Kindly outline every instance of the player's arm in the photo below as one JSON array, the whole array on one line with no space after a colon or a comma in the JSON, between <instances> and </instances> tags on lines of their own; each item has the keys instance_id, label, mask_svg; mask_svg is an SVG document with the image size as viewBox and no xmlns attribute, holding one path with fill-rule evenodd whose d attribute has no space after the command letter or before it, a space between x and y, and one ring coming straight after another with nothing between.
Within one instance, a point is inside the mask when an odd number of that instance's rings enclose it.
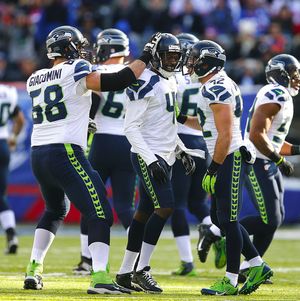
<instances>
[{"instance_id":1,"label":"player's arm","mask_svg":"<svg viewBox=\"0 0 300 301\"><path fill-rule=\"evenodd\" d=\"M123 90L131 84L135 82L140 76L148 64L155 54L156 48L161 36L161 33L155 33L144 47L142 55L136 60L129 64L129 65L118 72L112 73L104 73L94 72L89 74L86 78L86 87L91 90L98 91L114 91Z\"/></svg>"},{"instance_id":2,"label":"player's arm","mask_svg":"<svg viewBox=\"0 0 300 301\"><path fill-rule=\"evenodd\" d=\"M233 119L232 108L231 104L222 104L216 103L210 105L211 109L213 113L215 124L218 134L215 146L213 158L212 158L214 162L218 164L222 164L226 158L228 154L232 138L232 127Z\"/></svg>"},{"instance_id":3,"label":"player's arm","mask_svg":"<svg viewBox=\"0 0 300 301\"><path fill-rule=\"evenodd\" d=\"M141 99L133 101L128 101L126 111L124 126L124 132L129 142L133 147L136 152L141 155L141 156L148 166L153 162L157 161L155 154L151 151L144 139L140 131L140 127L142 123L144 113L145 113L149 104L149 100L145 99Z\"/></svg>"},{"instance_id":4,"label":"player's arm","mask_svg":"<svg viewBox=\"0 0 300 301\"><path fill-rule=\"evenodd\" d=\"M179 123L184 124L184 125L193 129L199 130L202 131L202 128L199 122L199 120L197 116L190 116L182 114L180 110L177 101L175 104L175 108L176 118Z\"/></svg>"},{"instance_id":5,"label":"player's arm","mask_svg":"<svg viewBox=\"0 0 300 301\"><path fill-rule=\"evenodd\" d=\"M300 155L300 145L294 145L286 141L285 141L282 146L282 147L280 151L280 155L285 156L287 156Z\"/></svg>"},{"instance_id":6,"label":"player's arm","mask_svg":"<svg viewBox=\"0 0 300 301\"><path fill-rule=\"evenodd\" d=\"M263 104L256 108L252 117L250 127L249 138L258 150L273 161L274 148L267 134L271 126L273 120L276 115L280 110L280 105L275 103L270 103L266 104Z\"/></svg>"},{"instance_id":7,"label":"player's arm","mask_svg":"<svg viewBox=\"0 0 300 301\"><path fill-rule=\"evenodd\" d=\"M19 106L16 106L16 107L11 116L12 120L13 120L12 133L9 138L8 141L9 147L12 149L14 149L16 145L17 141L17 137L21 131L24 125L25 121L24 115Z\"/></svg>"},{"instance_id":8,"label":"player's arm","mask_svg":"<svg viewBox=\"0 0 300 301\"><path fill-rule=\"evenodd\" d=\"M283 146L283 153L280 152L280 154L276 152L270 140L267 135L269 129L275 116L280 110L280 105L275 103L267 103L269 104L264 104L258 107L255 111L252 118L250 128L249 138L258 150L276 164L284 175L289 176L293 173L294 169L292 164L284 159L284 152L289 148L287 145Z\"/></svg>"}]
</instances>

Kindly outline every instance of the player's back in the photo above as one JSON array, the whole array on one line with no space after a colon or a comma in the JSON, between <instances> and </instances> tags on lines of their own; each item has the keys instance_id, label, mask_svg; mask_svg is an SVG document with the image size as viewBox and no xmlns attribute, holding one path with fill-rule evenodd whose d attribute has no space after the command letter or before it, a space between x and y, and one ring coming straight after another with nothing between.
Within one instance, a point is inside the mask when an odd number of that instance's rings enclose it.
<instances>
[{"instance_id":1,"label":"player's back","mask_svg":"<svg viewBox=\"0 0 300 301\"><path fill-rule=\"evenodd\" d=\"M214 153L215 144L218 136L213 113L210 105L215 104L220 104L231 105L233 113L232 136L230 148L228 154L229 154L237 150L242 144L242 138L240 126L240 121L243 108L243 102L241 96L240 90L234 81L228 77L225 71L220 71L201 87L201 92L202 96L200 100L200 108L198 112L203 130L203 135L207 144L208 150L210 154Z\"/></svg>"},{"instance_id":2,"label":"player's back","mask_svg":"<svg viewBox=\"0 0 300 301\"><path fill-rule=\"evenodd\" d=\"M80 60L70 60L56 65L49 69L41 69L32 74L27 81L27 90L32 99L32 109L33 129L31 141L32 146L59 143L71 143L86 147L86 142L89 114L91 103L91 93L86 87L84 77L88 75L91 71L91 66L87 61L79 59Z\"/></svg>"},{"instance_id":3,"label":"player's back","mask_svg":"<svg viewBox=\"0 0 300 301\"><path fill-rule=\"evenodd\" d=\"M7 139L9 135L7 123L17 104L17 92L16 88L12 86L4 85L0 84L0 139Z\"/></svg>"},{"instance_id":4,"label":"player's back","mask_svg":"<svg viewBox=\"0 0 300 301\"><path fill-rule=\"evenodd\" d=\"M100 103L99 108L95 116L95 121L97 125L97 133L117 135L124 135L124 121L125 113L126 93L124 89L119 91L101 92L102 98ZM97 71L100 71L101 73L118 72L126 66L122 64L113 64L109 65L101 65L97 67Z\"/></svg>"},{"instance_id":5,"label":"player's back","mask_svg":"<svg viewBox=\"0 0 300 301\"><path fill-rule=\"evenodd\" d=\"M287 135L293 118L293 100L287 89L283 86L276 84L271 83L266 85L259 90L252 106L249 112L246 128L245 137L249 137L249 135L251 124L251 120L254 112L259 106L270 103L274 103L280 105L280 110L274 117L271 125L267 133L267 135L271 142L274 147L275 151L279 153ZM257 157L264 159L269 159L261 153L257 149Z\"/></svg>"}]
</instances>

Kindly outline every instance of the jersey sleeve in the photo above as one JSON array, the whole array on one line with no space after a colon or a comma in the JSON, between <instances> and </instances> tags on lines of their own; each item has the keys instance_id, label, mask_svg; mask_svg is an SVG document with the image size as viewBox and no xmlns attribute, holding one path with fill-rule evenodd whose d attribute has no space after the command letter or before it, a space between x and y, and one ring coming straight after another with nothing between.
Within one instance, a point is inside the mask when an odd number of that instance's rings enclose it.
<instances>
[{"instance_id":1,"label":"jersey sleeve","mask_svg":"<svg viewBox=\"0 0 300 301\"><path fill-rule=\"evenodd\" d=\"M215 103L226 104L230 104L233 95L231 93L230 89L227 89L225 84L224 83L214 84L210 83L207 85L203 85L202 89L201 90L202 95L209 103L210 104Z\"/></svg>"},{"instance_id":2,"label":"jersey sleeve","mask_svg":"<svg viewBox=\"0 0 300 301\"><path fill-rule=\"evenodd\" d=\"M265 104L270 103L275 103L279 105L281 107L283 106L285 101L287 101L290 97L290 96L287 91L279 87L272 87L272 88L265 90L266 89L261 89L258 94L256 106Z\"/></svg>"},{"instance_id":3,"label":"jersey sleeve","mask_svg":"<svg viewBox=\"0 0 300 301\"><path fill-rule=\"evenodd\" d=\"M92 72L93 72L92 67L92 66L88 61L84 60L79 60L75 63L74 70L74 81L76 82L85 77Z\"/></svg>"},{"instance_id":4,"label":"jersey sleeve","mask_svg":"<svg viewBox=\"0 0 300 301\"><path fill-rule=\"evenodd\" d=\"M126 90L126 94L130 101L140 100L145 98L149 98L155 95L155 84L160 81L159 80L159 76L157 75L152 75L148 80L145 76L140 77L137 81L129 86Z\"/></svg>"}]
</instances>

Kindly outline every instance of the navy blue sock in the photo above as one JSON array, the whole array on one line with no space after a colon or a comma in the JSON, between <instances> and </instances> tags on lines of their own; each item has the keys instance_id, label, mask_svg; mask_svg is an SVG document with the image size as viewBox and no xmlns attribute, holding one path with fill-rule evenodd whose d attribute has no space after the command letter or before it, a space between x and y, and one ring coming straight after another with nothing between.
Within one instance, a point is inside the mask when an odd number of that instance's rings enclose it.
<instances>
[{"instance_id":1,"label":"navy blue sock","mask_svg":"<svg viewBox=\"0 0 300 301\"><path fill-rule=\"evenodd\" d=\"M259 254L255 247L251 241L248 233L246 229L241 225L240 226L241 231L243 238L243 244L242 253L246 260L249 260L255 257L259 256Z\"/></svg>"},{"instance_id":2,"label":"navy blue sock","mask_svg":"<svg viewBox=\"0 0 300 301\"><path fill-rule=\"evenodd\" d=\"M175 209L171 217L171 225L174 237L182 236L186 236L190 234L189 232L189 228L186 217L184 209Z\"/></svg>"},{"instance_id":3,"label":"navy blue sock","mask_svg":"<svg viewBox=\"0 0 300 301\"><path fill-rule=\"evenodd\" d=\"M150 217L147 223L146 223L144 236L143 241L147 243L152 245L156 245L164 226L166 222L166 219L161 218L160 216L155 213L153 213Z\"/></svg>"},{"instance_id":4,"label":"navy blue sock","mask_svg":"<svg viewBox=\"0 0 300 301\"><path fill-rule=\"evenodd\" d=\"M129 229L128 236L128 240L126 249L133 252L139 252L141 248L142 243L144 234L145 224L142 223L134 219L133 219Z\"/></svg>"},{"instance_id":5,"label":"navy blue sock","mask_svg":"<svg viewBox=\"0 0 300 301\"><path fill-rule=\"evenodd\" d=\"M92 244L94 242L102 242L108 245L110 245L110 225L108 220L99 218L97 218L88 221L88 245Z\"/></svg>"},{"instance_id":6,"label":"navy blue sock","mask_svg":"<svg viewBox=\"0 0 300 301\"><path fill-rule=\"evenodd\" d=\"M231 273L238 274L239 272L240 263L240 259L243 243L243 237L241 232L240 225L238 222L229 222L225 224L223 228L225 232L226 238L226 242L227 262L227 266L226 271Z\"/></svg>"}]
</instances>

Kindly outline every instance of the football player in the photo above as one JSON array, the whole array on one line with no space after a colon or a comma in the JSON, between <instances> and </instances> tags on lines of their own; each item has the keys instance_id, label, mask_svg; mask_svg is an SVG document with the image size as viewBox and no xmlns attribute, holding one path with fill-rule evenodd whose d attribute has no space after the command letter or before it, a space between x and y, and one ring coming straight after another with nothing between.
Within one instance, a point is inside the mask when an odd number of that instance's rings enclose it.
<instances>
[{"instance_id":1,"label":"football player","mask_svg":"<svg viewBox=\"0 0 300 301\"><path fill-rule=\"evenodd\" d=\"M193 213L201 223L211 224L211 220L209 214L209 209L206 203L206 193L199 185L206 171L207 166L206 159L194 158L196 169L192 176L187 176L182 163L178 159L173 166L172 179L172 183L174 194L175 206L174 211L171 217L171 225L178 249L181 262L180 266L177 271L172 272L173 275L190 276L196 275L193 262L193 258L189 233L189 226L186 218L185 209L188 207L191 213ZM192 83L189 74L184 75L178 72L175 76L178 85L177 100L178 106L181 112L193 116L197 116L197 109L198 95L200 88L200 82ZM202 132L197 130L192 129L179 124L178 129L178 135L185 145L191 149L202 149L207 153L206 145L203 139ZM199 41L194 35L187 33L182 33L177 36L182 48L184 57L189 48L195 43Z\"/></svg>"},{"instance_id":2,"label":"football player","mask_svg":"<svg viewBox=\"0 0 300 301\"><path fill-rule=\"evenodd\" d=\"M10 153L15 149L18 135L22 129L24 124L24 116L18 105L18 97L16 88L11 86L1 84L0 87L0 156L0 224L6 233L7 243L6 254L14 254L17 252L18 244L18 240L15 229L16 225L14 212L10 209L6 199L7 182L9 169ZM10 118L13 122L12 129L12 133L9 135L8 122Z\"/></svg>"},{"instance_id":3,"label":"football player","mask_svg":"<svg viewBox=\"0 0 300 301\"><path fill-rule=\"evenodd\" d=\"M284 218L284 207L283 200L284 188L282 176L290 176L293 171L293 167L291 163L285 160L285 156L300 155L300 146L288 143L285 139L288 133L293 116L293 101L292 97L298 94L300 86L300 76L299 72L300 64L296 58L287 54L280 54L271 58L266 67L265 71L268 84L261 88L257 94L255 100L248 117L245 136L250 138L256 148L257 158L246 180L248 190L251 192L251 199L257 209L258 214L245 217L240 222L253 237L253 242L260 255L263 256L271 243L276 230L281 224ZM247 261L243 261L241 265L240 278L241 282L245 280L249 270L249 265Z\"/></svg>"},{"instance_id":4,"label":"football player","mask_svg":"<svg viewBox=\"0 0 300 301\"><path fill-rule=\"evenodd\" d=\"M136 181L136 175L133 169L130 159L130 145L124 134L124 126L125 106L126 94L124 89L119 91L101 92L101 98L93 92L93 97L100 105L95 112L95 120L97 130L93 138L88 158L92 166L99 174L104 184L110 178L112 188L113 198L113 204L119 219L126 230L131 223L134 211L134 200ZM96 46L96 63L100 65L96 68L102 73L121 71L125 66L125 59L129 54L129 40L125 33L117 29L110 28L102 31L98 34ZM90 273L92 262L90 253L88 247L88 227L86 219L83 215L81 218L81 260L77 267L73 270L74 273L83 275Z\"/></svg>"},{"instance_id":5,"label":"football player","mask_svg":"<svg viewBox=\"0 0 300 301\"><path fill-rule=\"evenodd\" d=\"M226 58L224 49L214 41L204 40L194 44L188 54L187 69L193 81L198 81L202 84L198 107L198 112L201 125L200 128L197 118L179 114L178 121L186 125L202 130L207 147L212 160L202 180L202 186L204 190L211 194L212 201L211 208L211 221L224 232L226 237L227 264L225 277L214 284L209 288L202 288L201 293L207 295L224 295L249 294L258 288L261 283L272 276L273 272L263 261L252 243L246 230L238 221L238 216L242 190L244 174L246 170L246 161L250 158L244 158L244 152L240 153L243 142L240 126L240 121L243 105L239 88L227 75L224 69ZM242 288L238 290L238 277L241 252L250 264L250 270L248 278Z\"/></svg>"},{"instance_id":6,"label":"football player","mask_svg":"<svg viewBox=\"0 0 300 301\"><path fill-rule=\"evenodd\" d=\"M128 292L114 283L108 273L108 261L110 238L110 227L113 221L112 211L106 197L106 191L99 174L92 168L83 151L86 146L87 134L91 101L91 90L100 91L121 90L136 80L152 58L160 37L160 33L155 34L145 46L142 56L120 71L112 73L93 72L91 64L86 60L87 54L85 47L88 43L79 30L71 26L59 26L49 33L46 41L46 45L48 58L53 60L53 68L37 70L27 79L27 90L32 100L32 107L33 130L31 140L31 158L33 171L39 183L45 202L46 208L36 228L30 261L27 267L24 285L24 289L42 289L43 285L42 279L43 263L46 254L55 236L57 229L66 215L66 205L64 199L64 193L88 220L88 238L89 250L91 254L93 271L91 284L87 292L94 294L119 294Z\"/></svg>"},{"instance_id":7,"label":"football player","mask_svg":"<svg viewBox=\"0 0 300 301\"><path fill-rule=\"evenodd\" d=\"M131 159L135 170L140 180L139 190L140 194L140 200L129 229L127 246L121 267L116 277L116 283L132 290L141 290L152 293L161 293L162 289L150 274L150 259L166 221L173 211L174 205L174 197L171 179L172 166L175 161L175 149L178 144L185 148L177 135L177 123L174 108L176 98L177 84L173 73L180 70L182 51L178 39L171 34L163 33L157 47L157 51L151 63L151 68L145 70L138 80L127 89L128 100L125 121L125 134L132 146L131 151ZM194 167L190 156L182 152L181 157L188 162L187 171L189 174ZM140 257L135 271L134 266L139 253Z\"/></svg>"}]
</instances>

